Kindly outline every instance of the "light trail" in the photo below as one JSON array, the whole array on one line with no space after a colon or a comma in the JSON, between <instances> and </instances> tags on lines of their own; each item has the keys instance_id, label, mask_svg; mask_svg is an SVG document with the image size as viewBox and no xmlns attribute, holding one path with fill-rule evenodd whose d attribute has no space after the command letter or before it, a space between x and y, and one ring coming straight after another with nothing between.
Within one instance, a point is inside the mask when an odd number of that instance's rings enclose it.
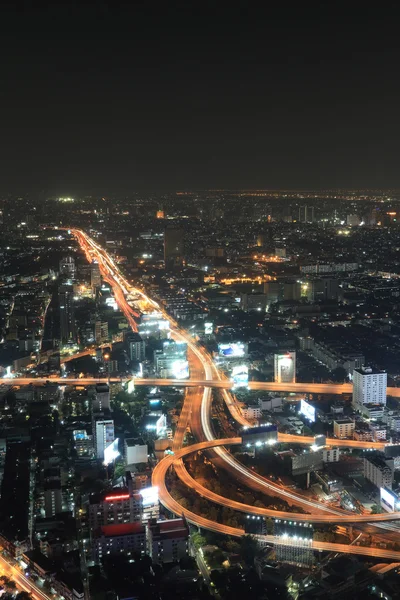
<instances>
[{"instance_id":1,"label":"light trail","mask_svg":"<svg viewBox=\"0 0 400 600\"><path fill-rule=\"evenodd\" d=\"M248 424L241 414L236 400L226 392L232 386L231 382L223 379L214 364L210 355L203 349L197 346L187 332L179 329L177 323L155 302L150 299L140 290L131 287L118 271L118 267L113 260L100 246L79 230L72 230L85 250L88 260L93 260L93 253L104 269L105 276L113 288L116 299L132 328L137 327L132 315L132 309L126 301L124 294L136 293L151 306L162 313L176 329L174 335L187 342L189 349L201 362L205 375L205 380L179 382L175 380L154 380L153 385L184 385L188 387L204 387L204 391L198 408L199 393L195 393L192 399L185 398L185 413L180 420L181 430L174 446L177 450L183 441L182 427L198 422L198 416L192 414L199 409L201 426L210 446L223 460L232 471L247 480L251 479L257 485L285 496L298 502L298 496L256 475L233 458L224 446L224 440L214 440L210 420L211 398L211 387L222 388L224 399L232 416L243 425ZM251 382L250 389L293 392L306 391L314 393L351 393L352 387L348 384L280 384L260 382ZM232 535L243 535L244 531L215 523L191 512L189 520L198 525ZM333 513L337 512L337 518L349 517L353 523L356 517L364 517L366 521L372 521L371 515L344 515L323 505L302 499L303 502L308 502L311 508L332 513L324 516L332 522ZM166 488L164 479L161 487L161 502L177 514L182 514L182 508L177 502L172 509L170 504L175 501L170 497ZM368 549L362 548L363 552L351 552L346 545L319 543L331 551L360 553L373 556L377 549ZM364 443L346 439L346 445L353 447L372 447L372 442ZM179 461L177 468L181 473L187 473L181 461L182 457L179 453L172 458L173 463ZM152 385L151 380L143 380L142 385ZM395 388L394 396L400 396L400 389ZM389 553L391 558L400 556L400 553ZM334 439L334 445L339 445L339 440ZM80 379L77 384L83 384L84 379ZM305 443L303 438L295 443ZM315 515L310 515L309 519L314 519ZM307 444L314 439L308 438ZM379 444L380 449L385 444ZM213 381L213 374L217 379ZM64 378L63 385L67 384ZM164 464L165 458L160 464Z\"/></svg>"}]
</instances>

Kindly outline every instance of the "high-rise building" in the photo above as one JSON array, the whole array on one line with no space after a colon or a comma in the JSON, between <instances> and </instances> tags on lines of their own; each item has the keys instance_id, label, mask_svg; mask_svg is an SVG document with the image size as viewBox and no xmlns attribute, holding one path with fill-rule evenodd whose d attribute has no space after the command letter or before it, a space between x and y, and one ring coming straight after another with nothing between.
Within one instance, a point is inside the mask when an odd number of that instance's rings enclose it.
<instances>
[{"instance_id":1,"label":"high-rise building","mask_svg":"<svg viewBox=\"0 0 400 600\"><path fill-rule=\"evenodd\" d=\"M268 307L275 303L282 301L284 296L283 283L280 281L269 281L264 283L264 293L267 297L267 305Z\"/></svg>"},{"instance_id":2,"label":"high-rise building","mask_svg":"<svg viewBox=\"0 0 400 600\"><path fill-rule=\"evenodd\" d=\"M95 395L93 401L93 412L97 413L106 411L110 409L110 389L108 384L102 383L98 383L95 387Z\"/></svg>"},{"instance_id":3,"label":"high-rise building","mask_svg":"<svg viewBox=\"0 0 400 600\"><path fill-rule=\"evenodd\" d=\"M280 354L274 354L274 381L277 383L296 383L296 352L294 351L279 353Z\"/></svg>"},{"instance_id":4,"label":"high-rise building","mask_svg":"<svg viewBox=\"0 0 400 600\"><path fill-rule=\"evenodd\" d=\"M142 497L139 492L130 493L127 489L119 488L111 492L105 492L101 494L91 494L89 497L89 526L92 535L100 526L137 522L141 522L142 501Z\"/></svg>"},{"instance_id":5,"label":"high-rise building","mask_svg":"<svg viewBox=\"0 0 400 600\"><path fill-rule=\"evenodd\" d=\"M73 288L72 284L64 283L59 286L58 292L60 311L60 338L62 343L75 342L76 340L76 327L74 311Z\"/></svg>"},{"instance_id":6,"label":"high-rise building","mask_svg":"<svg viewBox=\"0 0 400 600\"><path fill-rule=\"evenodd\" d=\"M182 267L184 259L184 230L177 228L166 228L164 235L164 258L165 268L167 271Z\"/></svg>"},{"instance_id":7,"label":"high-rise building","mask_svg":"<svg viewBox=\"0 0 400 600\"><path fill-rule=\"evenodd\" d=\"M314 206L309 207L311 206L304 205L299 207L299 222L308 223L313 223L315 219L314 210Z\"/></svg>"},{"instance_id":8,"label":"high-rise building","mask_svg":"<svg viewBox=\"0 0 400 600\"><path fill-rule=\"evenodd\" d=\"M97 262L92 262L90 266L91 284L92 289L94 290L101 287L101 275L99 265Z\"/></svg>"},{"instance_id":9,"label":"high-rise building","mask_svg":"<svg viewBox=\"0 0 400 600\"><path fill-rule=\"evenodd\" d=\"M44 507L45 517L53 517L57 514L62 512L62 495L61 480L53 480L55 481L50 481L45 484L44 493Z\"/></svg>"},{"instance_id":10,"label":"high-rise building","mask_svg":"<svg viewBox=\"0 0 400 600\"><path fill-rule=\"evenodd\" d=\"M375 404L386 405L387 373L368 367L362 367L353 371L353 406L357 409L366 404Z\"/></svg>"},{"instance_id":11,"label":"high-rise building","mask_svg":"<svg viewBox=\"0 0 400 600\"><path fill-rule=\"evenodd\" d=\"M393 483L394 473L394 458L386 458L384 454L376 454L376 455L364 457L364 477L373 483L377 488L386 487L391 489Z\"/></svg>"},{"instance_id":12,"label":"high-rise building","mask_svg":"<svg viewBox=\"0 0 400 600\"><path fill-rule=\"evenodd\" d=\"M69 256L68 256L61 259L59 265L59 271L61 276L69 279L73 279L75 278L76 270L76 266L73 257Z\"/></svg>"},{"instance_id":13,"label":"high-rise building","mask_svg":"<svg viewBox=\"0 0 400 600\"><path fill-rule=\"evenodd\" d=\"M114 423L113 419L106 419L102 416L95 416L94 419L93 435L94 437L94 446L96 457L101 460L104 460L105 456L105 451L114 441Z\"/></svg>"},{"instance_id":14,"label":"high-rise building","mask_svg":"<svg viewBox=\"0 0 400 600\"><path fill-rule=\"evenodd\" d=\"M100 344L108 341L109 337L108 330L108 322L96 321L95 324L95 340L97 344Z\"/></svg>"},{"instance_id":15,"label":"high-rise building","mask_svg":"<svg viewBox=\"0 0 400 600\"><path fill-rule=\"evenodd\" d=\"M142 338L139 334L131 333L127 339L129 347L129 354L131 361L135 360L141 362L145 359L145 343Z\"/></svg>"}]
</instances>

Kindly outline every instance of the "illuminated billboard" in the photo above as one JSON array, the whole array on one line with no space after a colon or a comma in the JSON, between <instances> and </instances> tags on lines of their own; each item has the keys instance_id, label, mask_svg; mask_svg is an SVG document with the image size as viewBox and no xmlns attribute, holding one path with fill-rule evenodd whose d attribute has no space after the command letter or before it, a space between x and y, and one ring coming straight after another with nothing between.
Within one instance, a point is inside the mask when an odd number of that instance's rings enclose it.
<instances>
[{"instance_id":1,"label":"illuminated billboard","mask_svg":"<svg viewBox=\"0 0 400 600\"><path fill-rule=\"evenodd\" d=\"M104 465L108 465L114 462L119 455L118 444L119 441L117 437L111 444L110 444L105 448L104 453Z\"/></svg>"},{"instance_id":2,"label":"illuminated billboard","mask_svg":"<svg viewBox=\"0 0 400 600\"><path fill-rule=\"evenodd\" d=\"M154 505L158 503L158 487L156 486L151 486L153 487L144 488L139 491L139 492L142 497L142 501L143 507L150 506Z\"/></svg>"},{"instance_id":3,"label":"illuminated billboard","mask_svg":"<svg viewBox=\"0 0 400 600\"><path fill-rule=\"evenodd\" d=\"M274 355L274 381L277 383L295 383L296 379L296 352L292 351Z\"/></svg>"},{"instance_id":4,"label":"illuminated billboard","mask_svg":"<svg viewBox=\"0 0 400 600\"><path fill-rule=\"evenodd\" d=\"M240 365L233 367L232 372L231 379L233 383L233 388L248 387L248 379L249 381L248 372L248 367L245 365Z\"/></svg>"},{"instance_id":5,"label":"illuminated billboard","mask_svg":"<svg viewBox=\"0 0 400 600\"><path fill-rule=\"evenodd\" d=\"M172 365L172 370L173 376L177 379L185 379L189 377L189 364L187 360L179 359L175 361L174 361Z\"/></svg>"},{"instance_id":6,"label":"illuminated billboard","mask_svg":"<svg viewBox=\"0 0 400 600\"><path fill-rule=\"evenodd\" d=\"M386 487L380 487L380 503L382 508L387 512L392 513L396 511L399 500L398 496L392 491Z\"/></svg>"},{"instance_id":7,"label":"illuminated billboard","mask_svg":"<svg viewBox=\"0 0 400 600\"><path fill-rule=\"evenodd\" d=\"M240 342L230 342L232 343L218 344L219 355L223 357L231 358L244 357L247 353L247 349L245 344Z\"/></svg>"},{"instance_id":8,"label":"illuminated billboard","mask_svg":"<svg viewBox=\"0 0 400 600\"><path fill-rule=\"evenodd\" d=\"M135 389L134 380L135 379L132 379L128 381L127 387L127 391L129 394L133 393Z\"/></svg>"},{"instance_id":9,"label":"illuminated billboard","mask_svg":"<svg viewBox=\"0 0 400 600\"><path fill-rule=\"evenodd\" d=\"M204 325L204 331L205 335L211 335L213 332L213 323L211 322L205 322Z\"/></svg>"},{"instance_id":10,"label":"illuminated billboard","mask_svg":"<svg viewBox=\"0 0 400 600\"><path fill-rule=\"evenodd\" d=\"M306 401L302 399L301 402L300 409L300 413L304 415L310 422L315 422L315 408L307 402Z\"/></svg>"}]
</instances>

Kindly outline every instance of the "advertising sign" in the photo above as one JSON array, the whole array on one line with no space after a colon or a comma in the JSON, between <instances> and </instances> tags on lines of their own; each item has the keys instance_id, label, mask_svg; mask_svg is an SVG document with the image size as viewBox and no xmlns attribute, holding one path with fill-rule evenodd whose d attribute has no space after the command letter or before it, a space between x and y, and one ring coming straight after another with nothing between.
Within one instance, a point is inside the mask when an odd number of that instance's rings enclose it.
<instances>
[{"instance_id":1,"label":"advertising sign","mask_svg":"<svg viewBox=\"0 0 400 600\"><path fill-rule=\"evenodd\" d=\"M118 439L117 437L110 445L105 448L104 453L104 465L108 465L115 461L115 459L119 456L118 443Z\"/></svg>"},{"instance_id":2,"label":"advertising sign","mask_svg":"<svg viewBox=\"0 0 400 600\"><path fill-rule=\"evenodd\" d=\"M301 401L300 412L302 414L311 422L315 422L315 408L307 402L306 401L302 399Z\"/></svg>"},{"instance_id":3,"label":"advertising sign","mask_svg":"<svg viewBox=\"0 0 400 600\"><path fill-rule=\"evenodd\" d=\"M248 379L249 381L248 372L248 367L245 365L239 365L232 368L232 375L231 379L232 379L234 386L232 387L237 388L244 387L248 387Z\"/></svg>"},{"instance_id":4,"label":"advertising sign","mask_svg":"<svg viewBox=\"0 0 400 600\"><path fill-rule=\"evenodd\" d=\"M393 513L397 509L396 504L397 506L398 499L397 495L386 487L380 487L380 499L381 507L387 512Z\"/></svg>"},{"instance_id":5,"label":"advertising sign","mask_svg":"<svg viewBox=\"0 0 400 600\"><path fill-rule=\"evenodd\" d=\"M141 489L139 493L142 497L143 505L143 507L150 506L156 504L158 501L158 488L157 486L154 486L150 487Z\"/></svg>"},{"instance_id":6,"label":"advertising sign","mask_svg":"<svg viewBox=\"0 0 400 600\"><path fill-rule=\"evenodd\" d=\"M213 332L213 323L211 322L205 322L204 325L204 331L205 335L211 335Z\"/></svg>"},{"instance_id":7,"label":"advertising sign","mask_svg":"<svg viewBox=\"0 0 400 600\"><path fill-rule=\"evenodd\" d=\"M238 342L232 342L230 343L222 344L218 344L219 355L225 357L241 357L245 356L246 352L246 348L244 343Z\"/></svg>"},{"instance_id":8,"label":"advertising sign","mask_svg":"<svg viewBox=\"0 0 400 600\"><path fill-rule=\"evenodd\" d=\"M187 360L179 359L173 362L172 369L173 374L176 379L185 379L189 377L189 364Z\"/></svg>"}]
</instances>

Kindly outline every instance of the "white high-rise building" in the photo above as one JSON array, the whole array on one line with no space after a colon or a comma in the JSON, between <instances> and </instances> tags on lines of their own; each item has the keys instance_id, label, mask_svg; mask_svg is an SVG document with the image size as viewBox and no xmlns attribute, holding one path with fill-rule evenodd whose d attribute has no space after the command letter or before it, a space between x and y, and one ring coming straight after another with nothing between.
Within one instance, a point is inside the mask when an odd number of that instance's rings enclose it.
<instances>
[{"instance_id":1,"label":"white high-rise building","mask_svg":"<svg viewBox=\"0 0 400 600\"><path fill-rule=\"evenodd\" d=\"M367 404L373 404L386 405L387 373L376 370L369 367L361 367L363 368L353 370L353 404L356 409Z\"/></svg>"},{"instance_id":2,"label":"white high-rise building","mask_svg":"<svg viewBox=\"0 0 400 600\"><path fill-rule=\"evenodd\" d=\"M105 449L109 447L115 439L114 434L114 421L111 419L105 419L99 416L99 419L95 418L94 437L95 452L98 459L104 460L105 456Z\"/></svg>"}]
</instances>

